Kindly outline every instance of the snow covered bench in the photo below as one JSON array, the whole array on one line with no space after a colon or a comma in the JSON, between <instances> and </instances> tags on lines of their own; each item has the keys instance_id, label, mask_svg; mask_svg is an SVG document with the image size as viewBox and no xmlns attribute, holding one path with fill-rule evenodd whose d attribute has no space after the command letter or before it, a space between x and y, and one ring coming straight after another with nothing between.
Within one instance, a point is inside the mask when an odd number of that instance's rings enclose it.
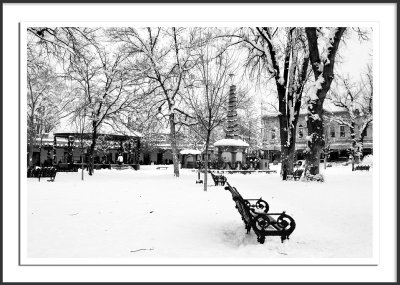
<instances>
[{"instance_id":1,"label":"snow covered bench","mask_svg":"<svg viewBox=\"0 0 400 285\"><path fill-rule=\"evenodd\" d=\"M40 167L36 168L28 168L28 177L34 177L39 179L40 182L41 177L49 177L50 179L49 181L53 182L57 173L57 169L54 167Z\"/></svg>"},{"instance_id":2,"label":"snow covered bench","mask_svg":"<svg viewBox=\"0 0 400 285\"><path fill-rule=\"evenodd\" d=\"M224 186L227 180L225 176L221 175L216 175L210 171L210 173L215 184L215 186L222 185L220 186Z\"/></svg>"},{"instance_id":3,"label":"snow covered bench","mask_svg":"<svg viewBox=\"0 0 400 285\"><path fill-rule=\"evenodd\" d=\"M370 167L369 165L358 165L353 169L356 170L364 170L369 171Z\"/></svg>"},{"instance_id":4,"label":"snow covered bench","mask_svg":"<svg viewBox=\"0 0 400 285\"><path fill-rule=\"evenodd\" d=\"M301 177L304 171L304 169L296 169L293 173L292 175L287 175L287 179L290 180L290 179L299 180Z\"/></svg>"},{"instance_id":5,"label":"snow covered bench","mask_svg":"<svg viewBox=\"0 0 400 285\"><path fill-rule=\"evenodd\" d=\"M262 244L265 242L265 236L280 236L282 243L285 239L289 239L290 234L294 231L296 224L293 218L288 215L284 212L280 213L268 213L269 209L269 204L265 201L261 199L244 199L240 194L235 187L232 187L227 181L225 189L231 192L233 199L245 225L248 234L252 228L257 236L257 241ZM273 216L277 216L276 220Z\"/></svg>"}]
</instances>

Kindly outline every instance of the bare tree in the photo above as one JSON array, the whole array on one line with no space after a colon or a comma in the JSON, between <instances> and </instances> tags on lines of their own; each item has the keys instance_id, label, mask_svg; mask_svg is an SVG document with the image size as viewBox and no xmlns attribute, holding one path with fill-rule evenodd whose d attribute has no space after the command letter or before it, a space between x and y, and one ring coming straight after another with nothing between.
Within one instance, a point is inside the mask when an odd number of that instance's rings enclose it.
<instances>
[{"instance_id":1,"label":"bare tree","mask_svg":"<svg viewBox=\"0 0 400 285\"><path fill-rule=\"evenodd\" d=\"M296 139L296 128L302 100L302 96L309 74L308 70L309 64L309 54L307 48L306 40L303 28L282 28L259 27L255 28L241 28L226 36L237 40L229 45L239 44L247 48L248 54L245 66L251 76L255 76L259 82L263 78L270 82L270 78L275 85L275 88L278 99L278 105L282 160L282 168L285 164L289 172L293 172L293 168Z\"/></svg>"},{"instance_id":2,"label":"bare tree","mask_svg":"<svg viewBox=\"0 0 400 285\"><path fill-rule=\"evenodd\" d=\"M184 98L191 111L191 115L196 122L192 128L198 135L204 143L205 158L204 163L204 191L207 191L207 177L208 171L210 139L213 132L216 128L222 125L226 118L226 107L228 100L229 79L235 70L233 63L234 59L231 54L226 53L218 55L215 48L211 46L211 41L208 44L199 48L196 55L198 59L198 63L192 71L191 76L192 79L186 87L187 92Z\"/></svg>"},{"instance_id":3,"label":"bare tree","mask_svg":"<svg viewBox=\"0 0 400 285\"><path fill-rule=\"evenodd\" d=\"M309 27L305 29L307 37L309 52L310 62L314 75L314 88L311 92L307 108L307 122L308 136L306 154L306 163L311 175L319 174L320 155L325 143L324 139L323 116L323 104L334 77L334 67L336 55L343 35L346 29L342 27L326 29L321 29L313 27ZM323 46L319 46L319 39L326 44Z\"/></svg>"},{"instance_id":4,"label":"bare tree","mask_svg":"<svg viewBox=\"0 0 400 285\"><path fill-rule=\"evenodd\" d=\"M337 84L336 88L332 88L328 95L327 99L336 106L341 108L347 111L348 116L332 116L333 120L340 124L348 126L350 130L350 136L352 141L351 150L353 157L362 157L363 143L367 128L372 124L373 120L373 77L371 65L368 65L366 74L360 78L359 82L356 82L347 76L336 76L337 80Z\"/></svg>"},{"instance_id":5,"label":"bare tree","mask_svg":"<svg viewBox=\"0 0 400 285\"><path fill-rule=\"evenodd\" d=\"M85 115L91 123L91 143L89 153L90 158L89 166L93 165L95 147L98 131L103 124L108 124L119 120L119 115L124 111L131 109L134 105L137 88L137 79L135 75L135 70L127 69L125 64L127 59L131 54L125 54L117 42L109 40L108 35L104 29L80 28L33 28L27 30L39 38L40 42L53 57L56 62L65 70L64 78L74 87L74 93L78 98L80 105L74 109L70 110L70 115L82 114L81 110L86 110ZM89 175L93 174L93 167L89 167Z\"/></svg>"},{"instance_id":6,"label":"bare tree","mask_svg":"<svg viewBox=\"0 0 400 285\"><path fill-rule=\"evenodd\" d=\"M38 28L30 30L32 34L40 38L41 42L53 57L56 62L65 70L64 77L70 84L74 86L74 93L81 105L70 112L73 117L82 115L81 109L86 110L85 115L91 123L91 143L89 153L89 175L92 175L93 169L94 153L98 131L102 125L117 121L119 114L134 105L137 82L133 71L126 68L125 63L127 58L131 54L126 54L119 48L118 43L112 42L108 40L107 34L104 29L78 28Z\"/></svg>"},{"instance_id":7,"label":"bare tree","mask_svg":"<svg viewBox=\"0 0 400 285\"><path fill-rule=\"evenodd\" d=\"M131 68L139 70L147 89L146 94L152 95L147 98L147 102L150 107L150 114L159 116L160 119L167 119L169 126L170 134L169 134L172 151L174 170L174 175L179 178L179 167L177 143L177 126L186 118L191 117L181 107L181 99L183 83L189 71L194 65L192 52L193 53L195 39L189 29L179 28L149 28L144 29L124 28L117 28L112 30L113 37L124 43L125 50L136 56Z\"/></svg>"},{"instance_id":8,"label":"bare tree","mask_svg":"<svg viewBox=\"0 0 400 285\"><path fill-rule=\"evenodd\" d=\"M74 131L79 134L79 141L81 153L81 179L83 182L84 178L84 174L85 150L87 148L86 137L86 133L90 130L90 126L88 123L87 113L87 109L84 105L83 109L80 104L74 108L75 110L74 115L71 119L73 120L70 122L73 126Z\"/></svg>"},{"instance_id":9,"label":"bare tree","mask_svg":"<svg viewBox=\"0 0 400 285\"><path fill-rule=\"evenodd\" d=\"M32 167L33 145L38 134L48 133L53 130L57 123L60 116L60 112L68 105L64 102L69 102L64 90L63 85L54 69L50 67L44 51L41 46L37 46L34 39L29 38L27 49L27 108L28 144L29 148L28 155L28 164Z\"/></svg>"},{"instance_id":10,"label":"bare tree","mask_svg":"<svg viewBox=\"0 0 400 285\"><path fill-rule=\"evenodd\" d=\"M118 50L109 51L96 42L92 41L91 51L85 52L81 51L79 57L72 57L68 70L67 76L71 80L77 82L84 93L84 105L87 109L92 123L92 141L89 154L90 158L90 165L93 165L94 153L98 131L102 125L118 119L118 115L123 111L131 107L135 99L135 87L136 83L132 81L132 75L125 68L123 64L127 56ZM92 175L93 168L89 166L89 175Z\"/></svg>"}]
</instances>

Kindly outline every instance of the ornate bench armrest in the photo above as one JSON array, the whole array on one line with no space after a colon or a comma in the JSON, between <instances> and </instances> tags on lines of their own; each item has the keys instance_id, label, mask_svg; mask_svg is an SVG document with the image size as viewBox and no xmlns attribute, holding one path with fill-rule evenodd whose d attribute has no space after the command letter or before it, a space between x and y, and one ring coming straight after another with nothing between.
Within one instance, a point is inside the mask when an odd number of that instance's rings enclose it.
<instances>
[{"instance_id":1,"label":"ornate bench armrest","mask_svg":"<svg viewBox=\"0 0 400 285\"><path fill-rule=\"evenodd\" d=\"M269 209L269 205L266 201L261 198L257 199L245 199L245 202L246 204L252 212L256 214L259 213L268 213Z\"/></svg>"}]
</instances>

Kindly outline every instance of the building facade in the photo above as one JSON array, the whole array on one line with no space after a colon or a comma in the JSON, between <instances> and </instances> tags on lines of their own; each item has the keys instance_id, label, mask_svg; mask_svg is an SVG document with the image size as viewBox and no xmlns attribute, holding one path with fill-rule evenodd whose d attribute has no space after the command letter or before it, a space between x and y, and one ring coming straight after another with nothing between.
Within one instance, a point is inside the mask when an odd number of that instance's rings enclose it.
<instances>
[{"instance_id":1,"label":"building facade","mask_svg":"<svg viewBox=\"0 0 400 285\"><path fill-rule=\"evenodd\" d=\"M78 134L71 134L66 137L66 135L55 138L55 133L47 133L36 137L33 143L32 165L37 166L47 166L55 164L63 164L74 163L76 164L88 162L88 150L90 147L91 141L88 137L80 139ZM102 163L111 164L117 163L117 159L120 154L123 156L125 163L134 164L138 164L139 162L140 137L129 137L121 135L103 135L99 134L94 154L94 163L98 164ZM107 140L102 139L107 136ZM29 145L27 151L29 155Z\"/></svg>"},{"instance_id":2,"label":"building facade","mask_svg":"<svg viewBox=\"0 0 400 285\"><path fill-rule=\"evenodd\" d=\"M144 138L139 158L139 163L144 165L155 164L173 164L172 149L169 134L168 132L162 133L154 133L151 137ZM198 142L196 143L191 142L184 134L179 133L177 136L177 143L178 159L182 167L187 168L194 168L196 160L204 160L205 154L203 150L200 155L186 154L181 154L181 151L186 150L200 150L204 149L204 145ZM210 144L209 149L209 157L211 160L214 156L214 148L212 144Z\"/></svg>"},{"instance_id":3,"label":"building facade","mask_svg":"<svg viewBox=\"0 0 400 285\"><path fill-rule=\"evenodd\" d=\"M324 112L324 130L326 146L329 146L330 152L328 157L328 161L334 161L347 160L349 156L348 150L352 147L352 142L350 134L350 127L346 124L341 122L349 120L349 113L345 111L337 111L333 112ZM262 117L262 149L265 155L271 162L276 161L280 161L281 157L280 127L278 114L271 113ZM304 159L304 152L307 146L307 136L308 134L306 118L306 113L301 113L299 117L296 134L296 159ZM372 154L373 152L373 126L371 122L366 130L363 145L363 155ZM356 121L355 132L356 138L358 138L360 134L360 128L363 118L359 117Z\"/></svg>"}]
</instances>

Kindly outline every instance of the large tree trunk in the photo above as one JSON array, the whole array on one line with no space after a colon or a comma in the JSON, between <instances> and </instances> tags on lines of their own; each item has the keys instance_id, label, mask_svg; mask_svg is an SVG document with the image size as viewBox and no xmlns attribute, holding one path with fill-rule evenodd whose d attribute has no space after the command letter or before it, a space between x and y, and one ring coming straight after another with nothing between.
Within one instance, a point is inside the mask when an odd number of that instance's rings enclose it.
<instances>
[{"instance_id":1,"label":"large tree trunk","mask_svg":"<svg viewBox=\"0 0 400 285\"><path fill-rule=\"evenodd\" d=\"M298 120L300 112L302 94L303 92L303 87L307 78L307 72L309 64L309 57L304 58L301 65L297 67L298 61L298 54L299 50L295 48L298 35L297 30L292 29L289 35L290 39L286 49L283 74L286 82L288 82L286 89L286 83L282 84L281 85L280 78L275 77L279 102L280 121L281 150L282 156L282 163L281 167L286 166L287 174L292 174L294 170L294 166L296 149L296 133Z\"/></svg>"},{"instance_id":2,"label":"large tree trunk","mask_svg":"<svg viewBox=\"0 0 400 285\"><path fill-rule=\"evenodd\" d=\"M357 162L359 161L359 157L357 143L355 131L355 122L353 119L350 123L350 137L352 142L351 153L352 157L353 155L353 160L351 160ZM352 166L353 170L354 168L354 163Z\"/></svg>"},{"instance_id":3,"label":"large tree trunk","mask_svg":"<svg viewBox=\"0 0 400 285\"><path fill-rule=\"evenodd\" d=\"M296 157L296 146L295 148L296 142L295 137L292 138L289 146L287 149L287 153L288 159L287 157L288 165L288 174L293 174ZM295 128L294 133L296 129L297 128Z\"/></svg>"},{"instance_id":4,"label":"large tree trunk","mask_svg":"<svg viewBox=\"0 0 400 285\"><path fill-rule=\"evenodd\" d=\"M281 151L282 163L281 167L283 168L284 163L286 165L286 169L288 174L292 174L294 170L295 158L295 154L296 150L295 145L295 140L294 138L292 139L291 137L289 144L287 145L281 144Z\"/></svg>"},{"instance_id":5,"label":"large tree trunk","mask_svg":"<svg viewBox=\"0 0 400 285\"><path fill-rule=\"evenodd\" d=\"M294 159L296 148L295 149L296 139L296 132L297 118L293 121L290 127L288 127L288 115L283 115L285 116L280 116L279 120L280 124L280 130L281 152L281 158L282 162L281 165L281 169L283 169L283 166L286 165L286 169L288 174L292 174L294 169L294 163L295 157Z\"/></svg>"},{"instance_id":6,"label":"large tree trunk","mask_svg":"<svg viewBox=\"0 0 400 285\"><path fill-rule=\"evenodd\" d=\"M352 146L353 152L356 148L357 142L356 138L355 129L355 122L352 120L350 124L350 137L352 142Z\"/></svg>"},{"instance_id":7,"label":"large tree trunk","mask_svg":"<svg viewBox=\"0 0 400 285\"><path fill-rule=\"evenodd\" d=\"M334 76L334 66L336 54L343 34L346 28L336 28L333 38L328 40L330 40L330 44L327 48L327 54L325 58L321 58L318 43L317 29L313 27L314 28L305 28L308 44L311 67L312 67L316 84L316 94L311 94L312 97L308 103L307 123L308 133L306 160L306 164L310 174L314 175L319 173L319 169L320 155L325 144L323 133L323 104Z\"/></svg>"},{"instance_id":8,"label":"large tree trunk","mask_svg":"<svg viewBox=\"0 0 400 285\"><path fill-rule=\"evenodd\" d=\"M172 151L173 164L174 168L174 176L179 177L179 162L177 150L176 132L175 125L174 115L172 112L169 116L170 132L170 139Z\"/></svg>"},{"instance_id":9,"label":"large tree trunk","mask_svg":"<svg viewBox=\"0 0 400 285\"><path fill-rule=\"evenodd\" d=\"M362 159L363 153L363 146L364 140L366 133L366 131L368 127L372 120L371 121L367 121L363 126L363 127L360 131L358 142L358 151L360 154L360 160Z\"/></svg>"},{"instance_id":10,"label":"large tree trunk","mask_svg":"<svg viewBox=\"0 0 400 285\"><path fill-rule=\"evenodd\" d=\"M319 100L309 101L308 107L307 120L307 127L309 136L307 140L306 161L306 167L310 174L314 175L319 173L320 158L322 151L323 147L325 146L323 122L322 118L323 114L322 104Z\"/></svg>"},{"instance_id":11,"label":"large tree trunk","mask_svg":"<svg viewBox=\"0 0 400 285\"><path fill-rule=\"evenodd\" d=\"M277 83L277 87L279 102L279 110L280 114L279 119L280 132L281 152L281 171L291 169L293 170L293 166L289 159L289 152L288 145L289 147L288 137L289 139L288 132L288 119L287 114L285 92L286 94L286 88Z\"/></svg>"},{"instance_id":12,"label":"large tree trunk","mask_svg":"<svg viewBox=\"0 0 400 285\"><path fill-rule=\"evenodd\" d=\"M361 161L363 158L363 150L364 136L360 137L360 138L358 142L358 146L359 160Z\"/></svg>"}]
</instances>

